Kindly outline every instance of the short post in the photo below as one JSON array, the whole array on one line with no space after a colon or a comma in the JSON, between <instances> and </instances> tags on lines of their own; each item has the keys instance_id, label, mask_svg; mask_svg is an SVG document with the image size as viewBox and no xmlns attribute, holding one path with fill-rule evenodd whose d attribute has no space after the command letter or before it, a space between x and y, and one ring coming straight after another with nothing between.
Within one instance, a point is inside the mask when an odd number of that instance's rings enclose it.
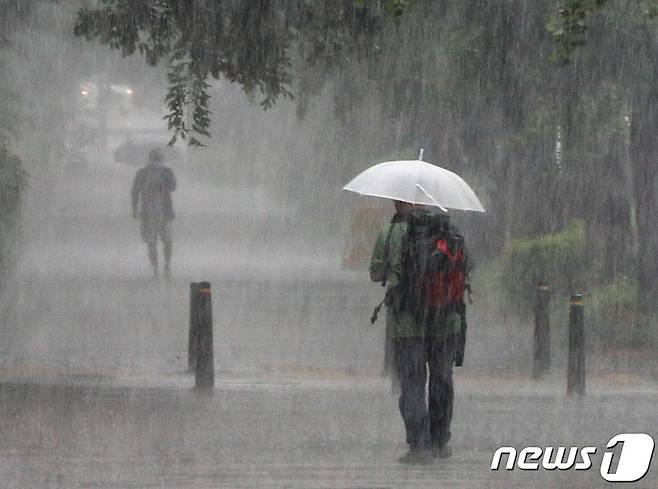
<instances>
[{"instance_id":1,"label":"short post","mask_svg":"<svg viewBox=\"0 0 658 489\"><path fill-rule=\"evenodd\" d=\"M188 372L195 372L197 364L197 346L199 314L198 313L198 300L199 294L198 292L200 283L192 282L190 285L190 315L189 324L188 347Z\"/></svg>"},{"instance_id":2,"label":"short post","mask_svg":"<svg viewBox=\"0 0 658 489\"><path fill-rule=\"evenodd\" d=\"M547 283L541 281L537 286L535 296L535 304L534 308L535 318L534 341L533 372L533 378L538 379L550 370L550 321L549 317L550 303L550 289Z\"/></svg>"},{"instance_id":3,"label":"short post","mask_svg":"<svg viewBox=\"0 0 658 489\"><path fill-rule=\"evenodd\" d=\"M197 388L214 388L214 370L212 312L211 287L209 282L191 283L190 337L188 365L195 370L195 384Z\"/></svg>"},{"instance_id":4,"label":"short post","mask_svg":"<svg viewBox=\"0 0 658 489\"><path fill-rule=\"evenodd\" d=\"M585 372L585 343L583 302L581 294L574 294L571 298L569 321L569 346L568 361L567 384L567 395L577 395L581 396L585 394L586 379Z\"/></svg>"}]
</instances>

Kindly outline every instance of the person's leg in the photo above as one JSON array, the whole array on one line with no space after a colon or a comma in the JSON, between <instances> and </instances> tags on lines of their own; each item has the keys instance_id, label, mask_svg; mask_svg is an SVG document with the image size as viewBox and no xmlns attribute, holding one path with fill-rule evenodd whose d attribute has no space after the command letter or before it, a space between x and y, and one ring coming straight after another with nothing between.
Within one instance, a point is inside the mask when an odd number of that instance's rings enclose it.
<instances>
[{"instance_id":1,"label":"person's leg","mask_svg":"<svg viewBox=\"0 0 658 489\"><path fill-rule=\"evenodd\" d=\"M165 270L165 275L168 277L172 276L171 275L171 269L170 265L172 253L172 242L171 240L167 240L165 241L164 242L164 248Z\"/></svg>"},{"instance_id":2,"label":"person's leg","mask_svg":"<svg viewBox=\"0 0 658 489\"><path fill-rule=\"evenodd\" d=\"M167 221L162 224L160 232L163 241L165 266L164 272L166 277L169 278L171 277L171 259L173 250L173 246L171 234L171 221Z\"/></svg>"},{"instance_id":3,"label":"person's leg","mask_svg":"<svg viewBox=\"0 0 658 489\"><path fill-rule=\"evenodd\" d=\"M455 347L454 336L442 339L430 338L430 346L429 367L430 373L428 406L429 404L430 431L433 451L442 458L450 456L448 445L451 436L450 427L452 418L454 394L453 380L452 376Z\"/></svg>"},{"instance_id":4,"label":"person's leg","mask_svg":"<svg viewBox=\"0 0 658 489\"><path fill-rule=\"evenodd\" d=\"M425 397L425 388L427 376L425 348L423 338L395 338L395 364L398 375L400 388L399 409L405 425L407 437L411 452L421 452L429 449L430 445L429 432L429 422Z\"/></svg>"},{"instance_id":5,"label":"person's leg","mask_svg":"<svg viewBox=\"0 0 658 489\"><path fill-rule=\"evenodd\" d=\"M148 257L156 279L158 276L158 268L157 243L157 225L153 219L145 218L143 217L140 222L140 230L143 241L147 244Z\"/></svg>"},{"instance_id":6,"label":"person's leg","mask_svg":"<svg viewBox=\"0 0 658 489\"><path fill-rule=\"evenodd\" d=\"M157 278L159 274L158 269L158 265L157 246L155 241L147 244L149 260L155 277Z\"/></svg>"},{"instance_id":7,"label":"person's leg","mask_svg":"<svg viewBox=\"0 0 658 489\"><path fill-rule=\"evenodd\" d=\"M382 374L385 377L390 377L391 383L391 393L395 396L399 396L400 391L397 368L395 361L395 344L396 338L393 337L393 326L396 320L393 312L389 306L386 310L385 337L384 354L384 364Z\"/></svg>"},{"instance_id":8,"label":"person's leg","mask_svg":"<svg viewBox=\"0 0 658 489\"><path fill-rule=\"evenodd\" d=\"M415 435L407 407L411 403L408 399L409 395L409 367L411 355L409 351L408 338L391 338L394 367L398 381L398 406L405 426L406 436L406 441L411 447L415 442Z\"/></svg>"}]
</instances>

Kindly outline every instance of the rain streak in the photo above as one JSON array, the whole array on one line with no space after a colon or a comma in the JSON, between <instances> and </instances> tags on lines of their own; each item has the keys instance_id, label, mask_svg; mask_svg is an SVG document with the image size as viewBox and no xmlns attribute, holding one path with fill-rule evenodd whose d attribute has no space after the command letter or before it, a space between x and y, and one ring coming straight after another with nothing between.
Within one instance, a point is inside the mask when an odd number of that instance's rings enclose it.
<instances>
[{"instance_id":1,"label":"rain streak","mask_svg":"<svg viewBox=\"0 0 658 489\"><path fill-rule=\"evenodd\" d=\"M658 82L658 2L649 0L145 0L0 0L0 489L139 488L405 489L450 487L597 488L609 482L629 482L628 487L657 487L658 475L652 463L658 423Z\"/></svg>"}]
</instances>

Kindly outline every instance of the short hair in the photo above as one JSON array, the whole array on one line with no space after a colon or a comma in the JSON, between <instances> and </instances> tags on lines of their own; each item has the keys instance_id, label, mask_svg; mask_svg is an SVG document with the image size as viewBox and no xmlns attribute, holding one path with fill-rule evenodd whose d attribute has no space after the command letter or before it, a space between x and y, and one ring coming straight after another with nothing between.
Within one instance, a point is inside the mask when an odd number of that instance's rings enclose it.
<instances>
[{"instance_id":1,"label":"short hair","mask_svg":"<svg viewBox=\"0 0 658 489\"><path fill-rule=\"evenodd\" d=\"M164 158L164 155L162 150L158 148L154 148L149 151L148 157L149 161L154 162L162 162Z\"/></svg>"}]
</instances>

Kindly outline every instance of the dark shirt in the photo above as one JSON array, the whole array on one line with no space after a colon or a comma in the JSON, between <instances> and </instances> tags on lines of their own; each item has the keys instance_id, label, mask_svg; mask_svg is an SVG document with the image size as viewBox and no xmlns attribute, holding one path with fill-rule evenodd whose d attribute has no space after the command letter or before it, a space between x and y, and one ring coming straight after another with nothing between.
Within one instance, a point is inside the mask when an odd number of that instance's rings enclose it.
<instances>
[{"instance_id":1,"label":"dark shirt","mask_svg":"<svg viewBox=\"0 0 658 489\"><path fill-rule=\"evenodd\" d=\"M137 171L131 192L133 212L137 212L139 204L138 216L142 219L155 219L174 220L174 213L171 192L175 190L176 186L176 180L173 171L168 167L163 165L151 163Z\"/></svg>"}]
</instances>

